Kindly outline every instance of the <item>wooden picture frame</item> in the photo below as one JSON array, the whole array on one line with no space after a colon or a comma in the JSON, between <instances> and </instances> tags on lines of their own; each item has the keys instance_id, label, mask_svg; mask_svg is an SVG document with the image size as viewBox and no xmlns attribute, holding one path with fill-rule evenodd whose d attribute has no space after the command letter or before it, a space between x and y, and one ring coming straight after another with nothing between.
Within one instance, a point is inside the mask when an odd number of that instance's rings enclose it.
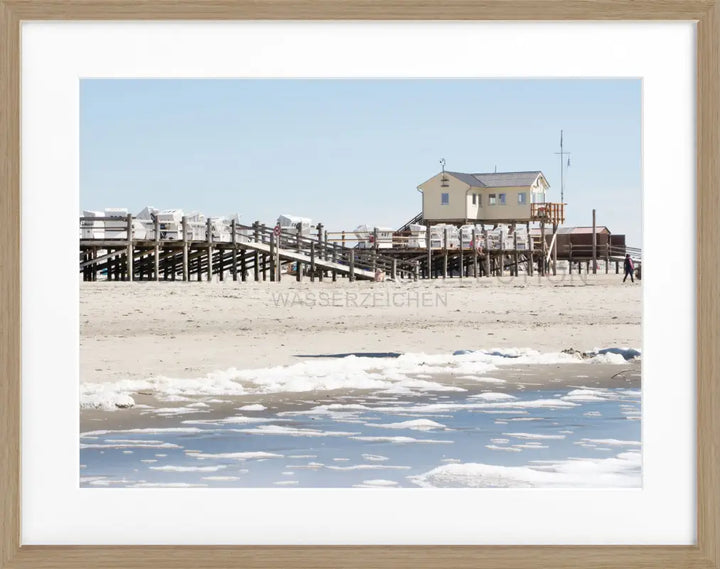
<instances>
[{"instance_id":1,"label":"wooden picture frame","mask_svg":"<svg viewBox=\"0 0 720 569\"><path fill-rule=\"evenodd\" d=\"M500 0L457 0L446 4L414 0L127 0L0 0L0 269L0 569L32 567L191 567L443 567L504 568L545 567L562 568L653 567L720 568L720 351L717 346L720 324L720 193L717 188L720 148L720 0ZM374 20L686 20L697 22L697 289L697 544L688 546L110 546L21 546L20 444L21 406L20 158L20 26L24 20L138 20L306 19L315 20L355 19Z\"/></svg>"}]
</instances>

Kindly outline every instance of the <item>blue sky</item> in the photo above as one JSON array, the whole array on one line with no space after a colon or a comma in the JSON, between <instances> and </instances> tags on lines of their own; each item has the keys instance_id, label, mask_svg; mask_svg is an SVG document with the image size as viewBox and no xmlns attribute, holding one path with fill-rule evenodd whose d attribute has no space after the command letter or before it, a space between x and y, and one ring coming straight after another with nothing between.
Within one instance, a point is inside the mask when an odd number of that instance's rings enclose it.
<instances>
[{"instance_id":1,"label":"blue sky","mask_svg":"<svg viewBox=\"0 0 720 569\"><path fill-rule=\"evenodd\" d=\"M421 196L416 186L440 171L439 158L446 158L448 170L464 172L543 170L551 185L548 201L560 200L559 132L564 129L565 149L573 154L564 182L568 225L589 225L595 207L599 223L628 236L628 245L641 246L641 80L558 79L538 80L457 80L435 79L401 80L205 80L84 80L80 81L80 203L83 210L126 206L133 214L147 205L218 215L237 213L245 224L257 219L270 225L282 213L302 215L324 223L329 230L351 229L362 223L397 227L421 210Z\"/></svg>"}]
</instances>

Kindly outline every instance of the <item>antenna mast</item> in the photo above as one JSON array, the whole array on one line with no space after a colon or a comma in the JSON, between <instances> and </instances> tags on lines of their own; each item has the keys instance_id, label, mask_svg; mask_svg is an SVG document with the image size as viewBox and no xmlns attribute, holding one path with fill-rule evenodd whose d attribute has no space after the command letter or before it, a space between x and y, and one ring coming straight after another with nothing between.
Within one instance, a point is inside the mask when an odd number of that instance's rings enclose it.
<instances>
[{"instance_id":1,"label":"antenna mast","mask_svg":"<svg viewBox=\"0 0 720 569\"><path fill-rule=\"evenodd\" d=\"M567 165L570 166L570 161L569 157L571 153L569 152L564 152L563 145L563 130L561 130L560 143L560 152L554 153L560 156L561 178L561 198L560 202L564 204L564 173L565 167L564 160L564 156L568 155L568 161Z\"/></svg>"}]
</instances>

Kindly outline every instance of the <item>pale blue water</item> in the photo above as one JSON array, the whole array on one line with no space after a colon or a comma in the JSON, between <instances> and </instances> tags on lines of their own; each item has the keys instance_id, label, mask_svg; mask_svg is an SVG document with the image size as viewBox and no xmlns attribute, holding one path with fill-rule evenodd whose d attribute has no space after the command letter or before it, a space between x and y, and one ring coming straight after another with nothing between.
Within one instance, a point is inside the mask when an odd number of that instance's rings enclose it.
<instances>
[{"instance_id":1,"label":"pale blue water","mask_svg":"<svg viewBox=\"0 0 720 569\"><path fill-rule=\"evenodd\" d=\"M575 407L510 409L502 408L474 409L461 406L479 402L466 393L434 394L406 396L362 395L326 401L346 405L364 405L370 409L338 409L333 415L308 405L301 414L237 411L238 416L265 418L265 422L238 424L180 423L197 419L206 420L206 416L181 417L173 422L175 426L200 429L195 434L164 431L135 433L118 431L81 438L82 445L100 445L105 448L81 448L81 487L122 487L140 485L190 484L211 487L353 487L366 481L380 479L399 487L418 487L408 478L452 462L515 466L531 465L535 461L610 458L628 450L639 451L640 429L640 391L636 389L606 389L600 401L576 401ZM513 392L517 403L541 400L558 400L569 393L568 389ZM444 429L426 431L371 426L426 418L444 425ZM241 432L259 428L266 429L268 424L290 429L311 429L323 434L350 433L337 436L313 436L297 431L298 436ZM208 455L230 453L264 452L280 456L265 459L208 457L201 460L193 450ZM359 441L357 437L410 437L432 442ZM454 404L461 407L435 412L418 412L417 406L437 403ZM173 448L140 448L141 443L153 445L170 444ZM516 445L538 443L549 448L521 448ZM606 443L589 442L582 439L612 439ZM492 449L488 445L506 448L514 447L520 451ZM175 471L175 467L206 470Z\"/></svg>"}]
</instances>

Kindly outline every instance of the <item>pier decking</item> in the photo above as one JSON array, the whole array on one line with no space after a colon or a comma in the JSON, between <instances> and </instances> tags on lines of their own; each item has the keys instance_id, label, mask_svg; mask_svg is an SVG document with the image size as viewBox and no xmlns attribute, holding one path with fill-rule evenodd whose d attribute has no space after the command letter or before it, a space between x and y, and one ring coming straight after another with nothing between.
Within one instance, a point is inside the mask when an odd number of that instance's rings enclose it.
<instances>
[{"instance_id":1,"label":"pier decking","mask_svg":"<svg viewBox=\"0 0 720 569\"><path fill-rule=\"evenodd\" d=\"M305 236L256 222L249 226L233 221L229 223L227 234L215 235L212 219L207 220L204 240L188 229L187 217L182 219L182 230L175 233L166 231L156 219L144 236L135 236L133 216L124 217L80 217L80 225L110 222L112 229L99 235L87 230L80 238L79 268L84 280L170 280L197 281L217 279L278 281L282 278L319 280L345 278L351 280L376 280L385 276L394 279L409 279L451 277L482 277L527 274L557 274L557 261L569 261L570 272L575 265L578 271L597 272L599 261L603 261L605 273L614 261L616 273L627 251L637 259L641 251L613 244L610 240L602 246L557 246L557 232L530 237L529 246L519 246L516 234L512 247L491 248L488 232L473 232L473 238L453 246L447 239L432 246L429 227L425 248L409 247L408 238L402 230L394 233L391 242L380 246L376 235L371 246L360 247L351 232L326 232L320 224L315 235Z\"/></svg>"}]
</instances>

